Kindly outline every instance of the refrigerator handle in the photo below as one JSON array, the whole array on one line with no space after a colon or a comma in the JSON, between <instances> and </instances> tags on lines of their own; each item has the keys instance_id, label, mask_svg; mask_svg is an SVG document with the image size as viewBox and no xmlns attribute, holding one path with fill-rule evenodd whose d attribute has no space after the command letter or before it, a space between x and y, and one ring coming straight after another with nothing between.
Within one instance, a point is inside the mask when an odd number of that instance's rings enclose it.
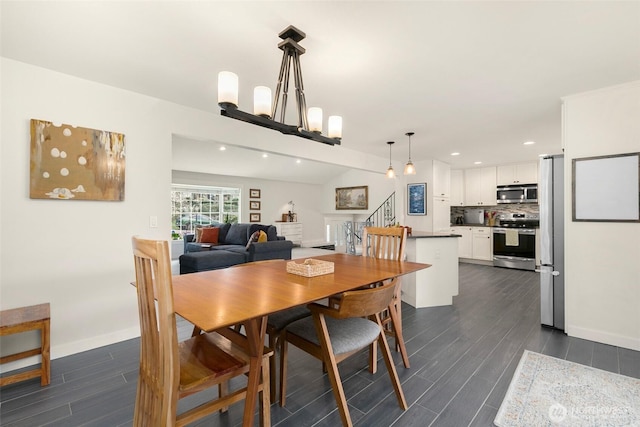
<instances>
[{"instance_id":1,"label":"refrigerator handle","mask_svg":"<svg viewBox=\"0 0 640 427\"><path fill-rule=\"evenodd\" d=\"M547 273L550 271L543 270L539 268L537 269L535 269L534 272L539 273ZM561 272L553 270L550 273L554 276L559 276ZM541 267L549 267L546 265L541 265Z\"/></svg>"}]
</instances>

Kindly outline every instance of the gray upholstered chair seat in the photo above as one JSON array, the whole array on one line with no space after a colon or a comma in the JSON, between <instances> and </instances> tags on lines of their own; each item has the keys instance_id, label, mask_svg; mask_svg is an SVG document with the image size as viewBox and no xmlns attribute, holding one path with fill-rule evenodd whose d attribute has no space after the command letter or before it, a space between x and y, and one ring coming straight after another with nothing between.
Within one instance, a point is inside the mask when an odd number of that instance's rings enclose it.
<instances>
[{"instance_id":1,"label":"gray upholstered chair seat","mask_svg":"<svg viewBox=\"0 0 640 427\"><path fill-rule=\"evenodd\" d=\"M337 355L346 353L363 348L370 344L378 338L381 329L377 324L367 319L355 317L356 318L337 319L325 316L328 331L334 354ZM307 317L296 321L287 326L286 330L316 345L320 345L312 317Z\"/></svg>"},{"instance_id":2,"label":"gray upholstered chair seat","mask_svg":"<svg viewBox=\"0 0 640 427\"><path fill-rule=\"evenodd\" d=\"M269 315L268 318L267 323L270 328L272 333L278 333L281 331L289 324L300 319L311 316L310 310L305 306L299 306Z\"/></svg>"}]
</instances>

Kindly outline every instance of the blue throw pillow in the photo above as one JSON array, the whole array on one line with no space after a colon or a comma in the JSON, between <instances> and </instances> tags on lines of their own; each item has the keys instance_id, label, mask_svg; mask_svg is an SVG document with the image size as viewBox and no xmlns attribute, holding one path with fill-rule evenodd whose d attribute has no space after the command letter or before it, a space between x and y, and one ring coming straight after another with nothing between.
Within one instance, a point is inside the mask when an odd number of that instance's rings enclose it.
<instances>
[{"instance_id":1,"label":"blue throw pillow","mask_svg":"<svg viewBox=\"0 0 640 427\"><path fill-rule=\"evenodd\" d=\"M245 246L247 244L250 234L248 234L249 224L231 224L229 229L226 235L224 240L225 244L233 244Z\"/></svg>"},{"instance_id":2,"label":"blue throw pillow","mask_svg":"<svg viewBox=\"0 0 640 427\"><path fill-rule=\"evenodd\" d=\"M230 223L226 223L224 224L220 224L218 227L220 228L218 242L222 244L222 243L226 243L226 237L231 225Z\"/></svg>"},{"instance_id":3,"label":"blue throw pillow","mask_svg":"<svg viewBox=\"0 0 640 427\"><path fill-rule=\"evenodd\" d=\"M273 241L277 240L277 230L275 226L272 225L268 227L267 234L267 240L269 241Z\"/></svg>"}]
</instances>

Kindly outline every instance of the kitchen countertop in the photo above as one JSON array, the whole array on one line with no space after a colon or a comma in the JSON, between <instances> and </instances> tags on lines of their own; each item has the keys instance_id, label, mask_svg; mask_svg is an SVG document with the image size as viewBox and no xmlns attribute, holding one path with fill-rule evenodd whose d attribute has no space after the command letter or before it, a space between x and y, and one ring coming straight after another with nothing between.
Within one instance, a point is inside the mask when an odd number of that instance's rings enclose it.
<instances>
[{"instance_id":1,"label":"kitchen countertop","mask_svg":"<svg viewBox=\"0 0 640 427\"><path fill-rule=\"evenodd\" d=\"M442 238L457 237L461 237L461 235L451 233L443 232L430 232L414 231L416 232L412 232L412 234L407 236L408 239L425 238Z\"/></svg>"}]
</instances>

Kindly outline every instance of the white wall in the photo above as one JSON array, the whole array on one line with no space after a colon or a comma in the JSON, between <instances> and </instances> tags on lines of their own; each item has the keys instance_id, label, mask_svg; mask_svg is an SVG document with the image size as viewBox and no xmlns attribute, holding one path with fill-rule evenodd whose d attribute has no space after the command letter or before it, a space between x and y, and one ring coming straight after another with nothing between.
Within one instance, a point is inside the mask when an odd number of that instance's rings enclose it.
<instances>
[{"instance_id":1,"label":"white wall","mask_svg":"<svg viewBox=\"0 0 640 427\"><path fill-rule=\"evenodd\" d=\"M256 128L247 131L256 138L240 139L236 130L247 125L218 115L189 108L0 57L1 128L0 133L1 199L0 212L0 310L46 302L51 302L51 355L55 358L108 344L139 335L135 290L130 284L134 277L130 240L133 235L167 240L170 235L170 194L172 163L172 135L186 135L204 140L220 141L240 146L258 145L270 152L339 163L349 167L379 170L386 168L386 160L340 147L330 147L323 144L300 144L293 138ZM125 200L121 202L35 200L29 199L29 122L32 118L125 133L127 154ZM289 192L297 194L296 209L303 221L318 221L318 203L327 203L327 191L265 182L264 188L274 201L265 205L264 218L275 217L281 206L290 200ZM37 344L37 334L1 338L2 355ZM2 372L37 362L37 357L27 360L1 365ZM157 216L158 228L149 228L149 216Z\"/></svg>"},{"instance_id":2,"label":"white wall","mask_svg":"<svg viewBox=\"0 0 640 427\"><path fill-rule=\"evenodd\" d=\"M564 98L565 190L565 210L566 328L568 335L633 349L640 350L640 223L586 222L572 222L571 217L571 168L573 159L587 157L635 152L640 152L640 80L628 84L575 95Z\"/></svg>"},{"instance_id":3,"label":"white wall","mask_svg":"<svg viewBox=\"0 0 640 427\"><path fill-rule=\"evenodd\" d=\"M2 227L0 287L2 309L47 302L51 304L51 339L52 358L138 335L135 291L130 284L133 274L130 240L134 234L157 238L167 237L167 227L149 229L149 215L157 215L160 223L168 223L169 215L168 203L170 178L170 133L163 122L169 122L173 113L150 98L4 59L1 66L2 78ZM29 198L29 125L32 118L124 133L126 140L127 169L124 202L33 200ZM2 340L4 354L14 349L20 339Z\"/></svg>"}]
</instances>

